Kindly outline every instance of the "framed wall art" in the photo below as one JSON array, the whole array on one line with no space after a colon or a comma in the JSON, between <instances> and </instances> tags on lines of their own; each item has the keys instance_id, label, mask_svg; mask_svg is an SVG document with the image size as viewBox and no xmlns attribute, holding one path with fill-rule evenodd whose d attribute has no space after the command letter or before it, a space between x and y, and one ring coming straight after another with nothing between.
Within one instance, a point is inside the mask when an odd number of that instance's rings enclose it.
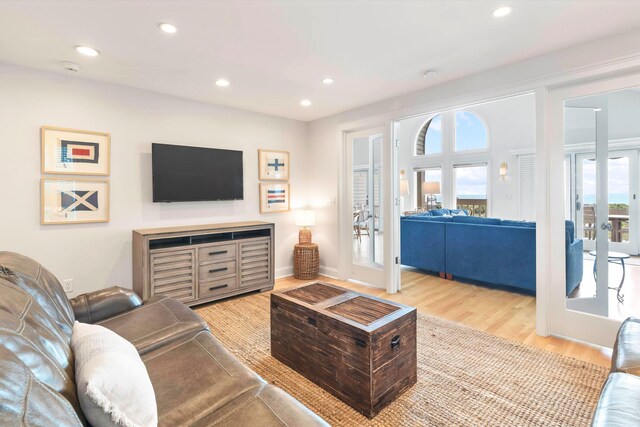
<instances>
[{"instance_id":1,"label":"framed wall art","mask_svg":"<svg viewBox=\"0 0 640 427\"><path fill-rule=\"evenodd\" d=\"M78 130L44 126L41 130L42 158L42 173L109 176L110 171L110 134L108 133Z\"/></svg>"},{"instance_id":2,"label":"framed wall art","mask_svg":"<svg viewBox=\"0 0 640 427\"><path fill-rule=\"evenodd\" d=\"M288 181L289 179L290 163L289 157L290 158L288 151L268 150L258 149L259 165L259 180L271 180Z\"/></svg>"},{"instance_id":3,"label":"framed wall art","mask_svg":"<svg viewBox=\"0 0 640 427\"><path fill-rule=\"evenodd\" d=\"M51 178L43 178L41 182L41 221L42 225L54 224L96 223L109 221L109 182L105 180L94 180L74 178L65 179Z\"/></svg>"},{"instance_id":4,"label":"framed wall art","mask_svg":"<svg viewBox=\"0 0 640 427\"><path fill-rule=\"evenodd\" d=\"M288 183L279 184L273 183L260 183L260 213L282 212L290 210L290 187Z\"/></svg>"}]
</instances>

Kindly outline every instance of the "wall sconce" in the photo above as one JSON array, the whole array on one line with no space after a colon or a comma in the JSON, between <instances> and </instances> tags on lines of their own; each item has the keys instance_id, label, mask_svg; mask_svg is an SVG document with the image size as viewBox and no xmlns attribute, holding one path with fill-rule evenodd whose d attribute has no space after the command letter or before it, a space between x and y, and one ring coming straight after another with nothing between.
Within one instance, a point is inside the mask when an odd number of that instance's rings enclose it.
<instances>
[{"instance_id":1,"label":"wall sconce","mask_svg":"<svg viewBox=\"0 0 640 427\"><path fill-rule=\"evenodd\" d=\"M500 179L504 181L506 179L507 175L507 164L506 162L502 162L500 165L499 173L500 177Z\"/></svg>"}]
</instances>

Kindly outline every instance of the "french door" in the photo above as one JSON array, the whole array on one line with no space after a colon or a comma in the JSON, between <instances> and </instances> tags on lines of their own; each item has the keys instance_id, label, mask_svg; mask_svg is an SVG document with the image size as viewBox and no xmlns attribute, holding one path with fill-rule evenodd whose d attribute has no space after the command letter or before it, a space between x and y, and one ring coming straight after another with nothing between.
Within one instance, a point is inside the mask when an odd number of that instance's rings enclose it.
<instances>
[{"instance_id":1,"label":"french door","mask_svg":"<svg viewBox=\"0 0 640 427\"><path fill-rule=\"evenodd\" d=\"M621 320L611 315L624 302L618 298L619 277L608 273L621 268L619 260L637 254L636 227L637 206L635 198L638 184L638 164L637 150L615 150L619 142L611 135L617 135L622 124L632 119L624 112L630 107L623 104L628 101L640 103L636 87L640 85L640 76L627 76L559 88L550 91L548 100L549 136L549 194L550 206L563 206L549 211L549 253L548 258L549 282L551 287L549 306L549 327L550 333L609 347L613 345ZM575 154L575 164L571 178L574 182L574 197L568 197L565 158ZM572 211L577 228L573 237L566 233L564 221L567 211ZM582 239L585 251L575 253L576 246L571 246L572 239ZM566 277L582 277L579 284L567 282Z\"/></svg>"},{"instance_id":2,"label":"french door","mask_svg":"<svg viewBox=\"0 0 640 427\"><path fill-rule=\"evenodd\" d=\"M385 198L385 154L387 139L382 127L370 130L346 134L345 149L346 202L347 208L343 210L343 221L353 225L349 227L343 227L343 233L348 234L348 278L380 287L386 287L385 260L385 221L386 211L384 202Z\"/></svg>"}]
</instances>

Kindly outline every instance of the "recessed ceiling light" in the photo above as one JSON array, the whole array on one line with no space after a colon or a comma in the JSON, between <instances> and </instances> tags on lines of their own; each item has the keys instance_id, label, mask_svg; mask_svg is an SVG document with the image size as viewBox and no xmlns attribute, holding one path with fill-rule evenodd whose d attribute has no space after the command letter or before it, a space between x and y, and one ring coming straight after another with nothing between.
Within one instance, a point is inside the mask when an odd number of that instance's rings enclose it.
<instances>
[{"instance_id":1,"label":"recessed ceiling light","mask_svg":"<svg viewBox=\"0 0 640 427\"><path fill-rule=\"evenodd\" d=\"M301 107L302 106L307 107L311 105L311 101L307 99L305 99L300 102Z\"/></svg>"},{"instance_id":2,"label":"recessed ceiling light","mask_svg":"<svg viewBox=\"0 0 640 427\"><path fill-rule=\"evenodd\" d=\"M99 51L93 48L85 46L76 46L76 51L83 55L87 56L94 57L99 55Z\"/></svg>"},{"instance_id":3,"label":"recessed ceiling light","mask_svg":"<svg viewBox=\"0 0 640 427\"><path fill-rule=\"evenodd\" d=\"M228 80L224 79L219 79L215 81L215 85L219 86L220 87L227 87L231 84L230 83Z\"/></svg>"},{"instance_id":4,"label":"recessed ceiling light","mask_svg":"<svg viewBox=\"0 0 640 427\"><path fill-rule=\"evenodd\" d=\"M508 6L504 6L498 8L493 11L493 16L496 17L503 17L508 15L512 12L512 8Z\"/></svg>"},{"instance_id":5,"label":"recessed ceiling light","mask_svg":"<svg viewBox=\"0 0 640 427\"><path fill-rule=\"evenodd\" d=\"M177 32L177 28L175 25L168 23L160 23L158 26L158 27L162 32L170 34L173 34Z\"/></svg>"},{"instance_id":6,"label":"recessed ceiling light","mask_svg":"<svg viewBox=\"0 0 640 427\"><path fill-rule=\"evenodd\" d=\"M322 83L327 84L325 85L329 85L333 83L334 82L333 78L327 77L322 79Z\"/></svg>"},{"instance_id":7,"label":"recessed ceiling light","mask_svg":"<svg viewBox=\"0 0 640 427\"><path fill-rule=\"evenodd\" d=\"M439 72L437 71L439 70L431 69L430 70L426 70L423 74L423 77L426 78L433 78L437 76Z\"/></svg>"}]
</instances>

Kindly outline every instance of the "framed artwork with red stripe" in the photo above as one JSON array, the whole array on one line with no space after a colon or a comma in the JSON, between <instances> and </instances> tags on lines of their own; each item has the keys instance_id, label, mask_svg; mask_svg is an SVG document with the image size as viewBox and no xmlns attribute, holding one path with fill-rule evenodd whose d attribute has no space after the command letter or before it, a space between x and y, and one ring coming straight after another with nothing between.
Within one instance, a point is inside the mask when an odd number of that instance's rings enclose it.
<instances>
[{"instance_id":1,"label":"framed artwork with red stripe","mask_svg":"<svg viewBox=\"0 0 640 427\"><path fill-rule=\"evenodd\" d=\"M43 126L41 130L42 158L42 173L85 175L108 176L110 172L110 133L61 128L48 126Z\"/></svg>"},{"instance_id":2,"label":"framed artwork with red stripe","mask_svg":"<svg viewBox=\"0 0 640 427\"><path fill-rule=\"evenodd\" d=\"M263 213L282 212L290 210L290 188L289 183L278 184L264 183L260 183L260 212Z\"/></svg>"}]
</instances>

